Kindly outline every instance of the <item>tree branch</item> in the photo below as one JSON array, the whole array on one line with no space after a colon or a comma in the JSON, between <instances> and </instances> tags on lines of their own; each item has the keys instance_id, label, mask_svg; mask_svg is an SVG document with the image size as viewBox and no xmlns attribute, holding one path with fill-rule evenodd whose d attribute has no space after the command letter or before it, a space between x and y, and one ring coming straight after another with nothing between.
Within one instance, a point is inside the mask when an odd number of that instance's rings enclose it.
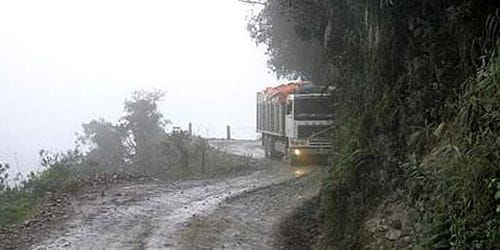
<instances>
[{"instance_id":1,"label":"tree branch","mask_svg":"<svg viewBox=\"0 0 500 250\"><path fill-rule=\"evenodd\" d=\"M250 4L254 5L252 4L264 5L266 4L266 0L259 1L257 0L237 0L244 3Z\"/></svg>"}]
</instances>

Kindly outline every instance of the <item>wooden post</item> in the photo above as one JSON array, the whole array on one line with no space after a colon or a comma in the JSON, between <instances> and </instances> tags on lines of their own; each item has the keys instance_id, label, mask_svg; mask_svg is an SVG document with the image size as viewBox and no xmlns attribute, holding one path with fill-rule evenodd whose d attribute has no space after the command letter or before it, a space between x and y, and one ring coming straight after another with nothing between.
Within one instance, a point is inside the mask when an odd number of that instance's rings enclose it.
<instances>
[{"instance_id":1,"label":"wooden post","mask_svg":"<svg viewBox=\"0 0 500 250\"><path fill-rule=\"evenodd\" d=\"M227 130L227 140L231 140L231 130L229 125L228 124L226 128Z\"/></svg>"},{"instance_id":2,"label":"wooden post","mask_svg":"<svg viewBox=\"0 0 500 250\"><path fill-rule=\"evenodd\" d=\"M192 124L193 123L189 122L188 129L188 135L190 136L194 135L192 133Z\"/></svg>"},{"instance_id":3,"label":"wooden post","mask_svg":"<svg viewBox=\"0 0 500 250\"><path fill-rule=\"evenodd\" d=\"M206 162L205 164L206 156L206 149L205 145L203 145L202 150L201 166L202 170L202 174L205 174L206 170Z\"/></svg>"}]
</instances>

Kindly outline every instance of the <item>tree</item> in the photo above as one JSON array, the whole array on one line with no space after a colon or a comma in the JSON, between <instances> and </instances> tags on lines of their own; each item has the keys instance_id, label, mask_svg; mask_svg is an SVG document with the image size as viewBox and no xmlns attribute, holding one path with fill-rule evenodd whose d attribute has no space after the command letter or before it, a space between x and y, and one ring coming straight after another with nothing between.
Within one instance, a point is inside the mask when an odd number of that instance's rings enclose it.
<instances>
[{"instance_id":1,"label":"tree","mask_svg":"<svg viewBox=\"0 0 500 250\"><path fill-rule=\"evenodd\" d=\"M140 165L144 166L150 164L153 159L157 156L157 148L155 148L162 140L166 135L164 128L170 121L163 119L163 116L158 109L158 103L164 98L164 92L156 90L154 91L134 91L131 96L125 103L125 114L121 119L121 128L125 136L126 146L135 165Z\"/></svg>"},{"instance_id":2,"label":"tree","mask_svg":"<svg viewBox=\"0 0 500 250\"><path fill-rule=\"evenodd\" d=\"M326 11L324 1L304 0L270 0L265 3L264 7L258 15L252 17L247 27L251 36L257 44L263 44L267 46L268 64L269 68L277 73L277 77L290 78L296 78L301 77L319 83L323 83L324 79L325 61L323 43L324 32L326 25Z\"/></svg>"},{"instance_id":3,"label":"tree","mask_svg":"<svg viewBox=\"0 0 500 250\"><path fill-rule=\"evenodd\" d=\"M89 151L87 157L89 161L94 162L106 168L115 170L125 165L126 152L123 141L126 136L125 135L120 127L108 122L103 119L95 120L82 125L84 130L84 135L79 138L79 141L86 145L91 147L90 153Z\"/></svg>"}]
</instances>

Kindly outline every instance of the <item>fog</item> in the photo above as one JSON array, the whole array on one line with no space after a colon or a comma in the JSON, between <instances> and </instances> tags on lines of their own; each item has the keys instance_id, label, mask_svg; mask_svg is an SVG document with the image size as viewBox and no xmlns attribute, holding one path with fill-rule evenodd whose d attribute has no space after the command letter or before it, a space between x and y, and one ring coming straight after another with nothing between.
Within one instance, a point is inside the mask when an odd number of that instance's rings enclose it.
<instances>
[{"instance_id":1,"label":"fog","mask_svg":"<svg viewBox=\"0 0 500 250\"><path fill-rule=\"evenodd\" d=\"M115 122L121 115L125 98L134 90L155 88L166 91L166 97L161 107L162 113L176 125L186 128L189 121L193 123L195 133L216 137L222 136L225 125L233 126L236 137L253 137L255 118L255 92L269 85L277 83L276 78L266 67L265 48L257 48L246 30L247 16L251 15L249 6L235 0L145 1L1 1L0 7L0 160L10 162L14 172L25 173L37 167L39 149L62 150L73 148L77 132L81 132L81 124L100 117Z\"/></svg>"}]
</instances>

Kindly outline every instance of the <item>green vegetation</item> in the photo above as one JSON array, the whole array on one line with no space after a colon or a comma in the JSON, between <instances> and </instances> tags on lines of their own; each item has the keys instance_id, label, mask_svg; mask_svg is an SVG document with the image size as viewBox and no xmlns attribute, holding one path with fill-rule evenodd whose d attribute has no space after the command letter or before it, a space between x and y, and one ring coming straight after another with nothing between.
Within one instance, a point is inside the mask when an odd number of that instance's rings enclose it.
<instances>
[{"instance_id":1,"label":"green vegetation","mask_svg":"<svg viewBox=\"0 0 500 250\"><path fill-rule=\"evenodd\" d=\"M68 161L73 161L71 153L67 155L62 159L60 155L53 158L46 153L42 151L43 163L46 169L38 175L31 173L25 181L12 187L5 185L0 187L0 225L4 225L16 223L24 220L32 215L36 211L39 200L48 192L56 193L64 189L72 188L71 181L71 176L75 175L74 165ZM9 169L7 164L0 164L0 171Z\"/></svg>"},{"instance_id":2,"label":"green vegetation","mask_svg":"<svg viewBox=\"0 0 500 250\"><path fill-rule=\"evenodd\" d=\"M76 149L64 153L55 154L42 150L40 156L43 169L39 174L32 173L23 181L14 185L7 185L8 177L7 172L9 165L0 163L0 226L21 222L29 218L36 212L41 200L49 193L73 193L78 192L85 187L85 180L99 176L111 176L115 174L123 174L135 176L148 176L164 180L172 180L214 177L219 175L233 173L249 168L249 161L236 156L232 156L211 147L205 139L189 135L183 131L165 132L165 125L169 122L164 120L162 115L158 110L157 105L163 96L161 92L156 91L150 92L141 91L133 93L130 99L125 102L125 114L120 121L115 124L101 119L92 121L83 125L83 135L79 136ZM89 152L82 152L84 148Z\"/></svg>"},{"instance_id":3,"label":"green vegetation","mask_svg":"<svg viewBox=\"0 0 500 250\"><path fill-rule=\"evenodd\" d=\"M81 148L90 147L91 149L85 156L85 160L89 166L84 169L89 169L93 167L108 173L123 171L145 174L163 179L173 179L198 177L213 174L218 170L228 170L234 165L232 159L209 147L208 142L203 138L189 135L184 131L174 131L168 134L164 128L169 123L158 110L158 103L163 99L164 95L161 91L135 91L125 103L124 108L125 114L118 122L112 123L101 119L92 121L83 125L84 133L78 140Z\"/></svg>"},{"instance_id":4,"label":"green vegetation","mask_svg":"<svg viewBox=\"0 0 500 250\"><path fill-rule=\"evenodd\" d=\"M311 79L317 84L334 86L333 98L335 103L333 111L337 118L337 128L332 133L338 151L333 157L333 163L325 180L321 198L321 213L324 235L321 246L339 249L363 248L362 224L373 209L391 195L396 193L401 201L417 213L413 222L423 225L424 231L417 237L419 246L431 249L483 249L500 248L500 214L499 210L500 150L500 114L498 40L500 33L500 5L499 1L443 0L432 1L296 0L263 0L263 10L249 22L249 31L256 42L267 45L270 66L280 77L289 78L301 77Z\"/></svg>"},{"instance_id":5,"label":"green vegetation","mask_svg":"<svg viewBox=\"0 0 500 250\"><path fill-rule=\"evenodd\" d=\"M459 100L450 107L450 112L455 118L447 123L443 123L430 133L425 140L431 140L435 141L421 160L412 159L405 165L410 175L408 187L411 200L429 226L428 238L425 243L426 247L465 249L491 249L499 247L500 239L500 139L500 58L496 57L488 66L481 68L476 77L469 80L465 83L464 92Z\"/></svg>"}]
</instances>

